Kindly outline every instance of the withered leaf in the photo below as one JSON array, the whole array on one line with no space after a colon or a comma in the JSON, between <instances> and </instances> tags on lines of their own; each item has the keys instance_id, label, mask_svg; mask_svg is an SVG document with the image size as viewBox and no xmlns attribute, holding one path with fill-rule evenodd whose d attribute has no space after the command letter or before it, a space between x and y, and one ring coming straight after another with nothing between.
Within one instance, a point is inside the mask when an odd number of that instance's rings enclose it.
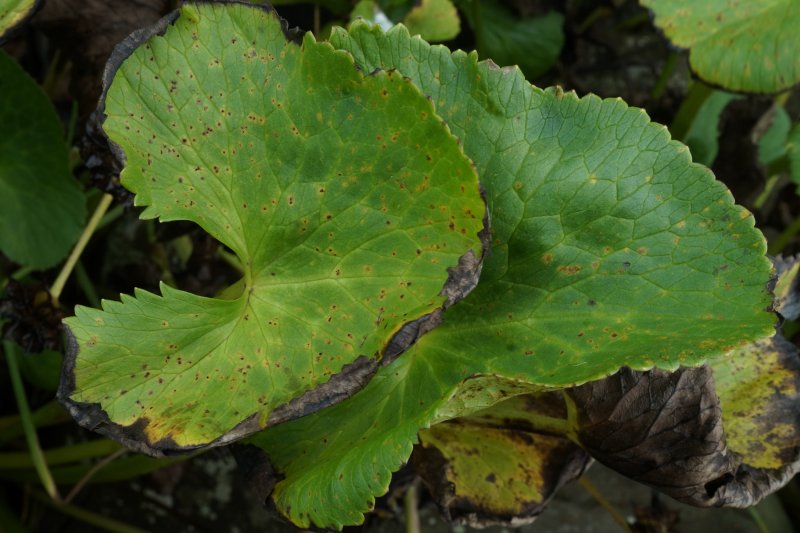
<instances>
[{"instance_id":1,"label":"withered leaf","mask_svg":"<svg viewBox=\"0 0 800 533\"><path fill-rule=\"evenodd\" d=\"M563 435L547 434L534 428L542 418L565 419L564 402L560 393L517 396L470 416L441 423L419 433L420 445L416 445L411 462L428 487L447 518L457 523L478 527L493 525L519 526L534 521L560 487L583 474L591 459L589 455Z\"/></svg>"},{"instance_id":2,"label":"withered leaf","mask_svg":"<svg viewBox=\"0 0 800 533\"><path fill-rule=\"evenodd\" d=\"M697 506L747 507L755 504L788 481L798 469L797 442L798 415L797 378L797 350L782 339L777 338L753 348L763 354L772 354L776 365L782 365L782 371L793 376L782 384L788 395L782 404L757 401L766 394L784 395L775 388L765 389L764 373L749 379L749 391L738 390L723 383L717 389L714 378L716 367L683 368L673 373L657 370L638 372L624 369L608 378L573 388L567 392L577 413L577 441L597 460L633 479L653 487L682 502ZM790 428L793 440L788 442L780 461L763 466L753 444L763 438L765 428ZM763 425L743 423L737 430L732 418L725 414L732 393L750 407L731 413L737 419L761 420ZM738 351L729 356L745 368L750 360L757 360L753 353Z\"/></svg>"}]
</instances>

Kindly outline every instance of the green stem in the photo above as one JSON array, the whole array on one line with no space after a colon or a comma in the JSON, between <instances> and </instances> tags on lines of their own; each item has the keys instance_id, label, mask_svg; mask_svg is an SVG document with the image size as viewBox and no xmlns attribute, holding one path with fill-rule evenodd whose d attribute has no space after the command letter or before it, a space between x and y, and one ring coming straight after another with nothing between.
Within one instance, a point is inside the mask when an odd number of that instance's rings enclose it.
<instances>
[{"instance_id":1,"label":"green stem","mask_svg":"<svg viewBox=\"0 0 800 533\"><path fill-rule=\"evenodd\" d=\"M576 34L582 34L598 21L613 15L613 10L605 6L599 6L594 9L584 20L579 23L576 29Z\"/></svg>"},{"instance_id":2,"label":"green stem","mask_svg":"<svg viewBox=\"0 0 800 533\"><path fill-rule=\"evenodd\" d=\"M63 72L61 65L61 56L60 51L56 50L52 60L49 65L48 69L42 84L42 89L52 101L58 79Z\"/></svg>"},{"instance_id":3,"label":"green stem","mask_svg":"<svg viewBox=\"0 0 800 533\"><path fill-rule=\"evenodd\" d=\"M799 217L775 239L768 245L768 255L776 255L782 252L800 230L800 217Z\"/></svg>"},{"instance_id":4,"label":"green stem","mask_svg":"<svg viewBox=\"0 0 800 533\"><path fill-rule=\"evenodd\" d=\"M651 20L649 14L645 12L633 16L615 25L612 30L615 33L627 33L628 31L638 27L638 26L650 24Z\"/></svg>"},{"instance_id":5,"label":"green stem","mask_svg":"<svg viewBox=\"0 0 800 533\"><path fill-rule=\"evenodd\" d=\"M56 401L51 401L41 407L32 413L31 418L36 428L46 427L58 424L72 419ZM21 417L18 415L0 418L0 444L11 441L24 433Z\"/></svg>"},{"instance_id":6,"label":"green stem","mask_svg":"<svg viewBox=\"0 0 800 533\"><path fill-rule=\"evenodd\" d=\"M767 181L764 189L753 202L753 208L758 211L760 211L778 190L788 183L788 178L783 174L769 174L770 176Z\"/></svg>"},{"instance_id":7,"label":"green stem","mask_svg":"<svg viewBox=\"0 0 800 533\"><path fill-rule=\"evenodd\" d=\"M759 533L770 533L770 530L759 512L756 508L749 508L748 511L751 517L755 523L758 529Z\"/></svg>"},{"instance_id":8,"label":"green stem","mask_svg":"<svg viewBox=\"0 0 800 533\"><path fill-rule=\"evenodd\" d=\"M95 231L97 231L103 228L121 216L124 212L124 205L118 205L109 210L102 218Z\"/></svg>"},{"instance_id":9,"label":"green stem","mask_svg":"<svg viewBox=\"0 0 800 533\"><path fill-rule=\"evenodd\" d=\"M580 485L596 500L598 504L610 514L614 521L618 523L624 531L631 533L631 528L624 516L609 502L598 488L588 479L585 474L578 479Z\"/></svg>"},{"instance_id":10,"label":"green stem","mask_svg":"<svg viewBox=\"0 0 800 533\"><path fill-rule=\"evenodd\" d=\"M479 59L487 59L484 47L483 30L480 4L480 0L471 0L470 3L472 24L475 37L475 42L476 50L478 53Z\"/></svg>"},{"instance_id":11,"label":"green stem","mask_svg":"<svg viewBox=\"0 0 800 533\"><path fill-rule=\"evenodd\" d=\"M77 125L78 113L78 104L76 100L73 100L71 108L67 131L66 143L68 147L71 147L74 140L74 136Z\"/></svg>"},{"instance_id":12,"label":"green stem","mask_svg":"<svg viewBox=\"0 0 800 533\"><path fill-rule=\"evenodd\" d=\"M0 290L5 289L11 279L18 281L26 276L35 270L34 268L27 266L23 266L13 273L12 273L10 278L6 278L0 281Z\"/></svg>"},{"instance_id":13,"label":"green stem","mask_svg":"<svg viewBox=\"0 0 800 533\"><path fill-rule=\"evenodd\" d=\"M101 305L100 301L93 284L81 261L80 260L75 263L75 270L76 280L81 288L92 307L99 308Z\"/></svg>"},{"instance_id":14,"label":"green stem","mask_svg":"<svg viewBox=\"0 0 800 533\"><path fill-rule=\"evenodd\" d=\"M118 459L95 474L91 479L91 483L104 483L128 480L154 471L189 458L185 456L171 458L155 459L145 456L136 455ZM61 485L79 483L96 465L88 464L70 464L63 466L56 466L51 471L54 480ZM0 470L0 480L7 480L22 483L34 482L38 479L35 473L30 470Z\"/></svg>"},{"instance_id":15,"label":"green stem","mask_svg":"<svg viewBox=\"0 0 800 533\"><path fill-rule=\"evenodd\" d=\"M119 451L122 447L113 441L101 439L48 450L43 452L44 459L49 466L68 464L91 458L107 455ZM0 453L0 469L9 470L25 469L35 465L29 454L18 452L11 452L7 453Z\"/></svg>"},{"instance_id":16,"label":"green stem","mask_svg":"<svg viewBox=\"0 0 800 533\"><path fill-rule=\"evenodd\" d=\"M417 484L416 479L409 487L406 492L404 499L406 529L406 533L420 533L421 529L418 507Z\"/></svg>"},{"instance_id":17,"label":"green stem","mask_svg":"<svg viewBox=\"0 0 800 533\"><path fill-rule=\"evenodd\" d=\"M41 449L31 415L20 373L17 360L20 350L16 344L10 341L3 341L5 354L13 389L28 445L30 456L42 484L52 500L60 500L60 495L51 475Z\"/></svg>"},{"instance_id":18,"label":"green stem","mask_svg":"<svg viewBox=\"0 0 800 533\"><path fill-rule=\"evenodd\" d=\"M715 91L711 87L699 81L694 81L691 86L678 111L673 122L670 126L670 131L673 138L677 140L684 141L693 123L698 112L706 100Z\"/></svg>"},{"instance_id":19,"label":"green stem","mask_svg":"<svg viewBox=\"0 0 800 533\"><path fill-rule=\"evenodd\" d=\"M577 429L579 424L577 407L573 398L569 395L565 389L562 392L562 397L565 403L567 414L566 423L569 429L563 434L577 444L580 445L580 444L577 434Z\"/></svg>"},{"instance_id":20,"label":"green stem","mask_svg":"<svg viewBox=\"0 0 800 533\"><path fill-rule=\"evenodd\" d=\"M63 289L76 263L113 199L111 195L106 193L100 201L82 234L70 255L53 284L50 291L53 301L57 303Z\"/></svg>"},{"instance_id":21,"label":"green stem","mask_svg":"<svg viewBox=\"0 0 800 533\"><path fill-rule=\"evenodd\" d=\"M19 269L12 274L13 279L18 281L26 276L35 270L35 268L28 266L24 266Z\"/></svg>"},{"instance_id":22,"label":"green stem","mask_svg":"<svg viewBox=\"0 0 800 533\"><path fill-rule=\"evenodd\" d=\"M650 96L652 100L658 100L663 94L666 88L670 78L674 72L676 67L679 54L675 52L671 52L666 61L659 77L651 92Z\"/></svg>"},{"instance_id":23,"label":"green stem","mask_svg":"<svg viewBox=\"0 0 800 533\"><path fill-rule=\"evenodd\" d=\"M120 448L115 452L99 461L78 481L70 491L64 500L64 503L70 503L91 480L99 471L106 467L117 459L123 456L128 450L124 448Z\"/></svg>"},{"instance_id":24,"label":"green stem","mask_svg":"<svg viewBox=\"0 0 800 533\"><path fill-rule=\"evenodd\" d=\"M573 434L573 427L568 419L547 416L530 413L526 417L526 421L530 421L532 428L538 432L550 434L567 436Z\"/></svg>"},{"instance_id":25,"label":"green stem","mask_svg":"<svg viewBox=\"0 0 800 533\"><path fill-rule=\"evenodd\" d=\"M220 247L217 251L217 255L227 264L238 272L243 275L248 274L244 266L235 254L231 254Z\"/></svg>"},{"instance_id":26,"label":"green stem","mask_svg":"<svg viewBox=\"0 0 800 533\"><path fill-rule=\"evenodd\" d=\"M50 506L66 515L76 518L86 523L114 533L147 533L143 530L129 525L113 519L86 510L72 505L50 500L44 495L37 492L31 492L32 496L43 503Z\"/></svg>"},{"instance_id":27,"label":"green stem","mask_svg":"<svg viewBox=\"0 0 800 533\"><path fill-rule=\"evenodd\" d=\"M786 104L790 96L792 91L786 91L779 94L774 97L774 104L779 107L785 107Z\"/></svg>"}]
</instances>

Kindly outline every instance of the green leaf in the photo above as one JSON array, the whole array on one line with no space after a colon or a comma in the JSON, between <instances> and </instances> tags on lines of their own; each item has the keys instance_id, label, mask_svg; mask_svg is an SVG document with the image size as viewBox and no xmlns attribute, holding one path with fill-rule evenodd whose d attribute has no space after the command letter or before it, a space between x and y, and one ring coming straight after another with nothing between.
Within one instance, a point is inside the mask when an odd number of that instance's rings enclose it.
<instances>
[{"instance_id":1,"label":"green leaf","mask_svg":"<svg viewBox=\"0 0 800 533\"><path fill-rule=\"evenodd\" d=\"M547 386L566 386L608 375L621 366L671 369L696 364L771 333L776 318L768 311L773 299L766 286L771 276L771 264L764 254L765 242L748 210L734 204L729 191L705 168L690 162L687 147L670 140L665 127L651 123L642 109L630 108L618 99L581 98L553 89L543 91L527 84L516 69L500 69L489 63L477 63L475 56L430 46L399 28L386 33L363 24L354 24L349 34L341 30L332 35L333 45L349 50L366 70L380 66L396 68L428 93L483 177L493 222L492 249L476 292L448 312L446 324L421 342L429 346L446 346L449 351L471 355L474 345L491 354L487 365L493 372Z\"/></svg>"},{"instance_id":2,"label":"green leaf","mask_svg":"<svg viewBox=\"0 0 800 533\"><path fill-rule=\"evenodd\" d=\"M553 11L541 16L523 18L511 13L507 8L494 0L463 0L461 5L465 16L476 35L477 48L483 59L489 58L498 65L518 65L529 79L535 78L543 74L553 66L558 58L564 43L563 23L565 18L560 13Z\"/></svg>"},{"instance_id":3,"label":"green leaf","mask_svg":"<svg viewBox=\"0 0 800 533\"><path fill-rule=\"evenodd\" d=\"M786 145L792 125L790 117L784 108L779 106L774 109L771 124L762 137L758 140L758 161L763 165L767 165L783 156L787 150Z\"/></svg>"},{"instance_id":4,"label":"green leaf","mask_svg":"<svg viewBox=\"0 0 800 533\"><path fill-rule=\"evenodd\" d=\"M415 448L411 461L449 520L477 527L499 524L516 527L533 521L542 511L554 494L566 483L580 476L588 466L591 457L565 437L538 431L540 419L559 416L566 419L566 413L550 411L564 407L560 392L540 396L517 396L472 416L438 424L419 433L420 445Z\"/></svg>"},{"instance_id":5,"label":"green leaf","mask_svg":"<svg viewBox=\"0 0 800 533\"><path fill-rule=\"evenodd\" d=\"M33 10L36 4L36 0L0 0L0 39L4 36L6 32L18 24L28 16Z\"/></svg>"},{"instance_id":6,"label":"green leaf","mask_svg":"<svg viewBox=\"0 0 800 533\"><path fill-rule=\"evenodd\" d=\"M687 144L692 154L693 161L704 165L711 166L716 158L718 151L719 125L720 117L725 107L733 100L741 97L721 91L714 91L704 102L698 111L683 141Z\"/></svg>"},{"instance_id":7,"label":"green leaf","mask_svg":"<svg viewBox=\"0 0 800 533\"><path fill-rule=\"evenodd\" d=\"M782 91L800 82L800 42L796 37L796 30L800 23L800 4L794 0L764 0L757 2L740 2L732 3L728 0L710 0L702 2L691 0L640 0L641 4L651 9L655 15L655 23L676 46L690 49L690 67L704 80L732 91L770 93Z\"/></svg>"},{"instance_id":8,"label":"green leaf","mask_svg":"<svg viewBox=\"0 0 800 533\"><path fill-rule=\"evenodd\" d=\"M513 394L568 386L604 377L625 365L640 369L695 365L772 332L774 323L767 286L772 268L764 255L765 243L748 212L734 205L730 194L705 168L690 163L687 148L669 139L665 127L650 123L644 112L620 102L531 87L517 69L499 69L491 63L478 63L475 55L431 46L399 27L386 33L356 22L347 33L340 29L332 34L332 45L350 51L366 72L378 67L393 68L412 79L430 97L475 164L486 188L493 223L492 248L477 290L446 313L444 324L417 342L402 358L383 368L360 394L323 412L273 428L253 438L285 477L272 495L277 508L299 526L333 527L360 522L376 496L387 490L391 472L407 460L418 430L447 417L462 416Z\"/></svg>"},{"instance_id":9,"label":"green leaf","mask_svg":"<svg viewBox=\"0 0 800 533\"><path fill-rule=\"evenodd\" d=\"M419 4L414 6L402 21L412 35L418 34L424 39L430 42L445 41L453 39L460 33L460 20L456 9L451 0L422 0Z\"/></svg>"},{"instance_id":10,"label":"green leaf","mask_svg":"<svg viewBox=\"0 0 800 533\"><path fill-rule=\"evenodd\" d=\"M68 162L68 150L64 141L61 124L48 98L35 82L6 54L0 50L0 120L5 132L0 138L0 250L13 261L38 269L44 269L55 265L65 256L79 236L85 216L85 201L78 183L72 178Z\"/></svg>"},{"instance_id":11,"label":"green leaf","mask_svg":"<svg viewBox=\"0 0 800 533\"><path fill-rule=\"evenodd\" d=\"M286 40L283 23L271 10L235 4L185 4L178 17L162 21L163 36L152 36L122 63L105 98L105 131L125 156L122 183L136 193L135 204L147 206L142 217L193 221L234 251L245 268L243 289L231 299L210 299L162 286L161 297L141 290L99 310L80 307L66 322L73 336L60 396L83 425L96 427L129 446L152 454L222 444L276 423L302 415L345 398L364 385L382 357L386 363L438 322L440 313L473 287L480 268L484 207L474 169L429 102L412 83L389 71L363 76L350 57L307 35L301 46Z\"/></svg>"}]
</instances>

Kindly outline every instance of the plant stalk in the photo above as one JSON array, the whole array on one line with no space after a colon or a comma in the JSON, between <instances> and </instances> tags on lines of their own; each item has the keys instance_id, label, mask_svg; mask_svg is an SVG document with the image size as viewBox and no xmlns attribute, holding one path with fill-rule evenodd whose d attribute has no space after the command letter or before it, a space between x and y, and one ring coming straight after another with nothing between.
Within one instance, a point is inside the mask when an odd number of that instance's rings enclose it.
<instances>
[{"instance_id":1,"label":"plant stalk","mask_svg":"<svg viewBox=\"0 0 800 533\"><path fill-rule=\"evenodd\" d=\"M776 255L782 252L800 230L800 217L799 217L775 239L768 246L768 255Z\"/></svg>"},{"instance_id":2,"label":"plant stalk","mask_svg":"<svg viewBox=\"0 0 800 533\"><path fill-rule=\"evenodd\" d=\"M694 121L696 116L703 104L714 91L713 88L699 81L693 82L676 115L669 129L673 139L684 141Z\"/></svg>"},{"instance_id":3,"label":"plant stalk","mask_svg":"<svg viewBox=\"0 0 800 533\"><path fill-rule=\"evenodd\" d=\"M53 302L57 305L58 301L66 282L94 232L103 216L112 202L113 198L110 194L106 193L101 199L88 223L73 250L53 284L50 291Z\"/></svg>"},{"instance_id":4,"label":"plant stalk","mask_svg":"<svg viewBox=\"0 0 800 533\"><path fill-rule=\"evenodd\" d=\"M13 389L20 415L31 459L34 465L40 480L50 498L54 501L60 501L60 495L45 460L38 438L25 393L17 360L20 350L16 344L6 340L3 345Z\"/></svg>"},{"instance_id":5,"label":"plant stalk","mask_svg":"<svg viewBox=\"0 0 800 533\"><path fill-rule=\"evenodd\" d=\"M127 453L127 449L121 448L99 461L74 485L64 500L64 503L70 503L99 471L107 466L120 457Z\"/></svg>"},{"instance_id":6,"label":"plant stalk","mask_svg":"<svg viewBox=\"0 0 800 533\"><path fill-rule=\"evenodd\" d=\"M35 427L46 427L73 420L56 401L51 401L32 412L31 419ZM10 441L24 434L24 430L20 415L12 415L14 416L0 417L0 445Z\"/></svg>"},{"instance_id":7,"label":"plant stalk","mask_svg":"<svg viewBox=\"0 0 800 533\"><path fill-rule=\"evenodd\" d=\"M418 508L417 481L416 479L409 487L404 497L404 501L406 529L406 533L420 533L421 529Z\"/></svg>"},{"instance_id":8,"label":"plant stalk","mask_svg":"<svg viewBox=\"0 0 800 533\"><path fill-rule=\"evenodd\" d=\"M34 498L50 506L67 515L78 519L86 523L114 533L146 533L144 530L128 525L116 520L107 517L66 503L53 501L43 495L35 491L31 493Z\"/></svg>"},{"instance_id":9,"label":"plant stalk","mask_svg":"<svg viewBox=\"0 0 800 533\"><path fill-rule=\"evenodd\" d=\"M86 442L43 451L43 458L49 466L63 465L110 454L118 451L123 448L113 440L99 439ZM8 453L0 453L0 469L7 470L16 470L29 468L35 466L29 454L23 453L10 452Z\"/></svg>"},{"instance_id":10,"label":"plant stalk","mask_svg":"<svg viewBox=\"0 0 800 533\"><path fill-rule=\"evenodd\" d=\"M604 508L626 533L631 533L631 528L624 516L609 502L598 488L584 475L579 478L579 483L597 502L600 506Z\"/></svg>"},{"instance_id":11,"label":"plant stalk","mask_svg":"<svg viewBox=\"0 0 800 533\"><path fill-rule=\"evenodd\" d=\"M663 67L660 75L650 94L650 98L655 101L660 99L667 87L670 78L674 72L679 56L678 52L671 52L666 61Z\"/></svg>"}]
</instances>

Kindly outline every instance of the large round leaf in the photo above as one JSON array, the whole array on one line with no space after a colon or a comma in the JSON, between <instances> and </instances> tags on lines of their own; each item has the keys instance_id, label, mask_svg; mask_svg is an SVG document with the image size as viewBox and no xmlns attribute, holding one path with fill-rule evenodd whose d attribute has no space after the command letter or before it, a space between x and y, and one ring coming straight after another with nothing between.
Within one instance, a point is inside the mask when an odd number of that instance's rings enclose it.
<instances>
[{"instance_id":1,"label":"large round leaf","mask_svg":"<svg viewBox=\"0 0 800 533\"><path fill-rule=\"evenodd\" d=\"M733 91L768 93L784 90L800 82L800 42L797 38L797 29L800 25L800 3L794 0L762 0L751 2L732 2L728 0L641 0L642 4L655 12L655 23L675 45L689 49L691 67L703 80Z\"/></svg>"},{"instance_id":2,"label":"large round leaf","mask_svg":"<svg viewBox=\"0 0 800 533\"><path fill-rule=\"evenodd\" d=\"M64 141L62 126L48 98L41 89L10 57L0 50L0 121L5 131L0 137L0 251L16 262L36 268L51 267L65 256L80 234L85 215L85 201L79 185L70 172L67 147Z\"/></svg>"},{"instance_id":3,"label":"large round leaf","mask_svg":"<svg viewBox=\"0 0 800 533\"><path fill-rule=\"evenodd\" d=\"M60 394L84 425L97 426L132 447L155 454L221 443L338 401L362 387L383 356L394 357L437 321L442 307L452 304L474 285L480 263L484 207L474 169L430 104L412 83L391 71L362 75L349 56L306 37L301 46L287 41L281 21L272 11L241 4L184 5L179 18L130 54L116 73L105 100L105 131L125 156L122 183L136 193L136 204L147 206L142 217L194 221L235 252L245 268L243 289L236 299L208 299L163 286L161 297L145 292L104 304L104 311L79 307L67 324L75 337Z\"/></svg>"},{"instance_id":4,"label":"large round leaf","mask_svg":"<svg viewBox=\"0 0 800 533\"><path fill-rule=\"evenodd\" d=\"M521 391L563 387L607 376L621 367L674 369L681 365L695 365L772 332L774 323L767 286L771 270L763 239L746 210L734 205L730 193L704 168L690 162L687 148L671 140L665 128L650 122L644 112L620 102L531 87L517 69L500 69L466 54L432 46L398 28L386 33L356 22L348 33L339 30L332 35L333 45L350 51L365 70L391 66L412 79L430 96L475 163L487 192L493 224L492 249L477 290L447 313L445 323L380 372L360 394L326 411L268 430L255 438L285 478L277 484L273 497L278 508L298 525L329 527L358 522L374 496L386 491L391 472L407 460L418 430L442 418L462 415Z\"/></svg>"}]
</instances>

